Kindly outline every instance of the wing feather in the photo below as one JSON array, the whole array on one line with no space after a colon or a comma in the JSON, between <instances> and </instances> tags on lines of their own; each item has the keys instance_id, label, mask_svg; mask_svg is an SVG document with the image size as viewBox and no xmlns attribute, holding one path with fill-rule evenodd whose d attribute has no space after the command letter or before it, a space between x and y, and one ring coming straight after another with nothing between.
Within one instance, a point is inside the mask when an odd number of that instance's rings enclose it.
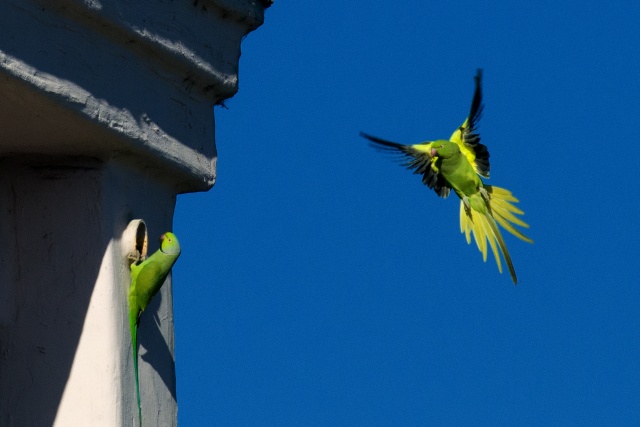
<instances>
[{"instance_id":1,"label":"wing feather","mask_svg":"<svg viewBox=\"0 0 640 427\"><path fill-rule=\"evenodd\" d=\"M160 288L169 273L164 274L159 262L150 258L142 266L137 276L135 285L138 303L139 307L143 310L145 310L150 301Z\"/></svg>"},{"instance_id":2,"label":"wing feather","mask_svg":"<svg viewBox=\"0 0 640 427\"><path fill-rule=\"evenodd\" d=\"M454 142L459 145L461 151L473 166L475 171L482 177L489 178L490 169L489 154L487 147L480 143L480 136L477 130L484 106L482 102L482 86L481 82L482 76L482 70L479 68L475 77L475 90L471 106L469 115L463 123L450 137L450 141Z\"/></svg>"},{"instance_id":3,"label":"wing feather","mask_svg":"<svg viewBox=\"0 0 640 427\"><path fill-rule=\"evenodd\" d=\"M431 143L426 143L411 145L405 145L383 139L361 132L360 135L370 141L372 147L382 152L400 155L403 160L401 164L411 170L416 174L422 175L422 180L423 184L434 190L440 197L446 198L450 193L451 187L440 173L436 165L437 158L431 157L430 153Z\"/></svg>"}]
</instances>

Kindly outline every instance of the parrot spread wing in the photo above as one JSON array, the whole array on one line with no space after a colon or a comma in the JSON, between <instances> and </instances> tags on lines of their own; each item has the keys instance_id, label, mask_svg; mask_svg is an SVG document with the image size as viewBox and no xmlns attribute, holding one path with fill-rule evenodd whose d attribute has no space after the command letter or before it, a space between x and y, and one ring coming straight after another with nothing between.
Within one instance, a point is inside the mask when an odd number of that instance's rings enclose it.
<instances>
[{"instance_id":1,"label":"parrot spread wing","mask_svg":"<svg viewBox=\"0 0 640 427\"><path fill-rule=\"evenodd\" d=\"M484 106L482 103L482 86L481 82L483 70L479 69L474 79L476 86L471 106L469 115L462 125L451 135L450 141L459 145L461 151L472 165L475 171L482 177L489 178L490 167L488 150L486 146L480 143L480 137L477 128Z\"/></svg>"},{"instance_id":2,"label":"parrot spread wing","mask_svg":"<svg viewBox=\"0 0 640 427\"><path fill-rule=\"evenodd\" d=\"M407 158L403 165L418 174L422 175L422 182L437 193L441 197L445 198L450 194L451 186L440 173L437 158L430 155L433 142L428 142L411 145L405 145L386 140L361 132L360 135L372 142L373 147L382 151L400 154ZM477 174L488 179L490 168L488 147L480 143L480 138L477 127L483 111L482 94L482 70L479 69L474 79L476 85L469 115L462 125L451 135L450 141L456 143Z\"/></svg>"},{"instance_id":3,"label":"parrot spread wing","mask_svg":"<svg viewBox=\"0 0 640 427\"><path fill-rule=\"evenodd\" d=\"M436 157L432 157L430 153L432 143L426 143L411 145L405 145L386 140L361 132L360 135L372 142L371 146L381 151L401 155L404 161L402 165L414 171L414 174L422 175L422 182L437 193L441 197L445 198L449 195L451 188L447 181L443 178L437 166Z\"/></svg>"}]
</instances>

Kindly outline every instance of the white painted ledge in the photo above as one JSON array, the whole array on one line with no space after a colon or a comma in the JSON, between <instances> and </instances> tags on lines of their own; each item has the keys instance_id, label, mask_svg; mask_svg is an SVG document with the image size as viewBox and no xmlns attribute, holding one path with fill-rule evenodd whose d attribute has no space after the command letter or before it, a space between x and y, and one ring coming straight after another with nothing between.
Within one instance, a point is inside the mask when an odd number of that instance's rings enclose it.
<instances>
[{"instance_id":1,"label":"white painted ledge","mask_svg":"<svg viewBox=\"0 0 640 427\"><path fill-rule=\"evenodd\" d=\"M0 117L2 129L0 136L0 154L32 153L84 155L107 159L115 157L144 162L144 166L165 176L169 172L181 192L206 190L214 184L216 153L212 106L236 93L238 86L238 65L241 38L262 23L264 10L258 1L240 0L196 1L94 0L8 0L0 2Z\"/></svg>"}]
</instances>

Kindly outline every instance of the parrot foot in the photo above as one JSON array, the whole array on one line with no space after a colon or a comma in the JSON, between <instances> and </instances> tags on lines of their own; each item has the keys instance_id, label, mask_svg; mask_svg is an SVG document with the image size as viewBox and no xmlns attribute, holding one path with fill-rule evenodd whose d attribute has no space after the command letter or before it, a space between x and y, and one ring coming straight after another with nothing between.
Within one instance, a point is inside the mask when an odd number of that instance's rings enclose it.
<instances>
[{"instance_id":1,"label":"parrot foot","mask_svg":"<svg viewBox=\"0 0 640 427\"><path fill-rule=\"evenodd\" d=\"M479 190L480 193L484 200L488 203L490 200L490 196L489 194L484 187L480 187Z\"/></svg>"},{"instance_id":2,"label":"parrot foot","mask_svg":"<svg viewBox=\"0 0 640 427\"><path fill-rule=\"evenodd\" d=\"M136 250L136 251L134 254L130 253L127 258L130 261L130 265L135 264L137 265L138 264L142 261L143 261L142 256L140 252Z\"/></svg>"},{"instance_id":3,"label":"parrot foot","mask_svg":"<svg viewBox=\"0 0 640 427\"><path fill-rule=\"evenodd\" d=\"M463 206L464 204L465 212L469 215L470 215L471 209L470 203L467 196L466 196L462 198Z\"/></svg>"}]
</instances>

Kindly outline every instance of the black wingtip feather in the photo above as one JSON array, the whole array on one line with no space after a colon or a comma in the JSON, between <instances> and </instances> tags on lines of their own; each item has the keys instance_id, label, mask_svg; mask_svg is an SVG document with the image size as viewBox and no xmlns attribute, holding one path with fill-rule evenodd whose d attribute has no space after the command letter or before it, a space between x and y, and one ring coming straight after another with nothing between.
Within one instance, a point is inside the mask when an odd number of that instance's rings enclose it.
<instances>
[{"instance_id":1,"label":"black wingtip feather","mask_svg":"<svg viewBox=\"0 0 640 427\"><path fill-rule=\"evenodd\" d=\"M470 110L469 119L471 129L475 128L476 124L480 120L484 106L482 103L482 69L478 69L477 73L474 79L476 86Z\"/></svg>"},{"instance_id":2,"label":"black wingtip feather","mask_svg":"<svg viewBox=\"0 0 640 427\"><path fill-rule=\"evenodd\" d=\"M477 68L477 70L476 74L475 79L477 83L482 79L483 71L483 69L481 68Z\"/></svg>"},{"instance_id":3,"label":"black wingtip feather","mask_svg":"<svg viewBox=\"0 0 640 427\"><path fill-rule=\"evenodd\" d=\"M361 136L366 139L378 145L371 145L377 148L382 148L379 146L386 147L396 149L402 149L403 145L398 143L386 140L367 134L363 132L360 132L360 136Z\"/></svg>"},{"instance_id":4,"label":"black wingtip feather","mask_svg":"<svg viewBox=\"0 0 640 427\"><path fill-rule=\"evenodd\" d=\"M476 170L483 177L488 178L490 169L489 152L486 146L480 143L481 139L479 133L477 132L478 124L482 116L484 105L482 101L483 96L482 83L483 70L479 67L474 78L476 87L472 101L466 130L463 134L463 142L474 151L476 156Z\"/></svg>"}]
</instances>

